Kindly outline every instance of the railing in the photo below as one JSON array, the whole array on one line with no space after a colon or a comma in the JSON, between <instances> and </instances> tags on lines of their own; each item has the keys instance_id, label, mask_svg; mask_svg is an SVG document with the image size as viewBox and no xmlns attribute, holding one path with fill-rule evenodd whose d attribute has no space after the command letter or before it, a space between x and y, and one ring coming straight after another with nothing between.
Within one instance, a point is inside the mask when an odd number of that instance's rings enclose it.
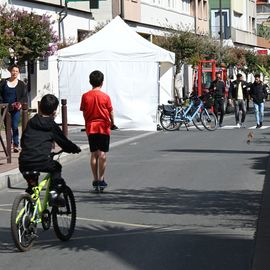
<instances>
[{"instance_id":1,"label":"railing","mask_svg":"<svg viewBox=\"0 0 270 270\"><path fill-rule=\"evenodd\" d=\"M10 114L8 110L8 103L3 103L1 104L0 105L0 109L1 113L0 120L0 142L2 146L3 150L5 154L5 157L3 158L0 157L0 160L5 159L7 159L7 163L11 163L11 118ZM5 132L6 138L6 145L4 142L3 135L2 137L2 132Z\"/></svg>"},{"instance_id":2,"label":"railing","mask_svg":"<svg viewBox=\"0 0 270 270\"><path fill-rule=\"evenodd\" d=\"M4 103L0 105L0 113L1 111L0 120L0 142L2 146L2 148L5 154L5 157L0 157L0 161L2 159L7 159L7 163L11 163L12 154L11 149L11 117L9 112L8 111L8 104ZM66 99L61 99L62 122L62 129L65 136L68 136L67 112L67 103ZM29 113L30 111L27 103L23 103L22 106L21 117L22 115L22 132L24 131L27 125L29 118ZM3 139L2 132L6 132L5 133L6 140Z\"/></svg>"}]
</instances>

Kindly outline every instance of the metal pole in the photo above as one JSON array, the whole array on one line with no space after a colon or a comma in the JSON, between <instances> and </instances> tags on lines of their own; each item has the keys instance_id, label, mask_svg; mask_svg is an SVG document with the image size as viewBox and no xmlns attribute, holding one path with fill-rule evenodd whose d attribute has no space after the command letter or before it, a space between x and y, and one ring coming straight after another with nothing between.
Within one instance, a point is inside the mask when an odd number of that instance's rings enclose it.
<instances>
[{"instance_id":1,"label":"metal pole","mask_svg":"<svg viewBox=\"0 0 270 270\"><path fill-rule=\"evenodd\" d=\"M222 15L222 0L219 0L219 5L220 21L220 45L222 48L223 44L223 30Z\"/></svg>"},{"instance_id":2,"label":"metal pole","mask_svg":"<svg viewBox=\"0 0 270 270\"><path fill-rule=\"evenodd\" d=\"M28 105L27 103L23 103L22 106L22 133L25 129L28 121Z\"/></svg>"},{"instance_id":3,"label":"metal pole","mask_svg":"<svg viewBox=\"0 0 270 270\"><path fill-rule=\"evenodd\" d=\"M7 151L7 163L11 163L11 116L9 112L7 110L6 117L6 135Z\"/></svg>"},{"instance_id":4,"label":"metal pole","mask_svg":"<svg viewBox=\"0 0 270 270\"><path fill-rule=\"evenodd\" d=\"M61 99L62 109L62 130L66 137L67 135L68 137L68 133L67 118L67 100L65 99Z\"/></svg>"}]
</instances>

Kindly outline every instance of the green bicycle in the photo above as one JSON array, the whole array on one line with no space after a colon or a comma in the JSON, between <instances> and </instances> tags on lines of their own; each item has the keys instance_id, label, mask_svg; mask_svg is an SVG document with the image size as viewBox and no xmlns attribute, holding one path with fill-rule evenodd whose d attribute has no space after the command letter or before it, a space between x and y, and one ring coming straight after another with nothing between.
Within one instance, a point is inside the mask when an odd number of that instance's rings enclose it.
<instances>
[{"instance_id":1,"label":"green bicycle","mask_svg":"<svg viewBox=\"0 0 270 270\"><path fill-rule=\"evenodd\" d=\"M51 226L51 221L52 221L54 230L56 235L60 240L65 241L69 240L72 236L75 228L76 220L76 208L75 199L72 191L66 184L63 188L60 194L65 200L65 207L55 206L49 207L48 201L51 179L50 174L47 174L38 185L33 187L32 190L33 194L23 193L18 195L14 200L11 213L11 229L12 237L17 248L21 251L26 251L30 250L38 236L37 235L37 225L41 223L44 231L48 230ZM38 180L40 173L36 171L30 171L32 172L27 172L28 176ZM40 198L41 192L44 187L46 187L46 189L43 200ZM63 151L62 150L56 153L52 153L52 157L56 155L60 155Z\"/></svg>"}]
</instances>

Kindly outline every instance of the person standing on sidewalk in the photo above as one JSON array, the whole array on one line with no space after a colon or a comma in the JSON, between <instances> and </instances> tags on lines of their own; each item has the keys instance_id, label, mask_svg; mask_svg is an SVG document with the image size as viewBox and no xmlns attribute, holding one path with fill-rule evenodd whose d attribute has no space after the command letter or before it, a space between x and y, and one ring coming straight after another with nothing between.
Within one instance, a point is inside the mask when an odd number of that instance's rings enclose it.
<instances>
[{"instance_id":1,"label":"person standing on sidewalk","mask_svg":"<svg viewBox=\"0 0 270 270\"><path fill-rule=\"evenodd\" d=\"M111 129L115 129L114 120L113 109L110 97L105 93L101 91L101 88L104 80L104 76L102 72L96 70L89 75L89 79L92 89L82 95L80 109L83 113L85 121L86 133L87 133L90 149L91 154L90 159L90 167L94 178L92 184L95 189L99 187L104 188L108 185L107 184L104 179L105 178L106 160L106 154L109 150L110 139Z\"/></svg>"},{"instance_id":2,"label":"person standing on sidewalk","mask_svg":"<svg viewBox=\"0 0 270 270\"><path fill-rule=\"evenodd\" d=\"M221 77L221 73L219 72L217 72L216 74L216 78L213 82L212 80L209 90L214 99L214 112L217 118L218 120L219 118L219 127L223 127L222 126L224 115L224 108L225 90L225 84L222 79ZM218 117L218 113L220 110L220 117Z\"/></svg>"},{"instance_id":3,"label":"person standing on sidewalk","mask_svg":"<svg viewBox=\"0 0 270 270\"><path fill-rule=\"evenodd\" d=\"M235 116L236 126L239 128L244 126L245 119L246 115L246 104L245 102L248 98L248 84L247 82L243 80L242 74L238 73L240 74L237 74L237 79L232 82L229 91L229 103L231 104L233 99L233 103L235 108ZM242 113L241 118L241 123L239 123L240 117L240 109Z\"/></svg>"},{"instance_id":4,"label":"person standing on sidewalk","mask_svg":"<svg viewBox=\"0 0 270 270\"><path fill-rule=\"evenodd\" d=\"M264 116L264 104L265 100L267 97L267 85L263 83L260 79L260 74L255 74L255 80L253 84L251 86L250 95L253 101L254 107L255 116L257 125L256 124L256 128L261 128L263 124Z\"/></svg>"},{"instance_id":5,"label":"person standing on sidewalk","mask_svg":"<svg viewBox=\"0 0 270 270\"><path fill-rule=\"evenodd\" d=\"M11 116L12 139L13 143L13 149L14 153L19 152L19 129L18 129L20 118L20 111L23 103L27 103L28 101L26 86L23 81L18 79L19 73L19 66L15 65L11 65L8 69L11 75L10 78L1 81L0 86L0 103L9 103L9 112Z\"/></svg>"}]
</instances>

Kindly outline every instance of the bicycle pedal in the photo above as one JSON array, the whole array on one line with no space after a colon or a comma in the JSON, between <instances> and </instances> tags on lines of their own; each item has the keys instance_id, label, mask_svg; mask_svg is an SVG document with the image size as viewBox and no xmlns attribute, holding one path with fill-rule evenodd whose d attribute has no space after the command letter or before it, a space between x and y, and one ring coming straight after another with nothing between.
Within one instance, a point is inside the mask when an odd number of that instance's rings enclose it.
<instances>
[{"instance_id":1,"label":"bicycle pedal","mask_svg":"<svg viewBox=\"0 0 270 270\"><path fill-rule=\"evenodd\" d=\"M31 239L31 241L33 241L39 238L39 236L38 235L33 233L33 234L30 235Z\"/></svg>"}]
</instances>

